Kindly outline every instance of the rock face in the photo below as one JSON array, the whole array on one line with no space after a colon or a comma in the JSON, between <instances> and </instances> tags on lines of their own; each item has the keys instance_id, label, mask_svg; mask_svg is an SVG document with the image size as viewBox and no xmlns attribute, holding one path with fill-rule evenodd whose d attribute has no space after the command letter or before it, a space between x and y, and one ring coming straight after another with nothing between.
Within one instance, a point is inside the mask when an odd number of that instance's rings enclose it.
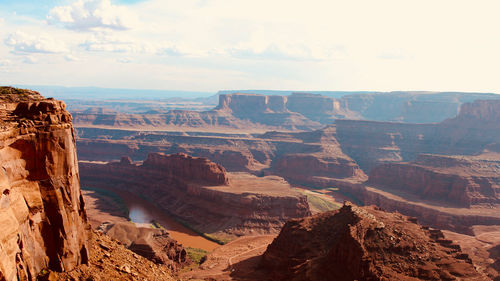
<instances>
[{"instance_id":1,"label":"rock face","mask_svg":"<svg viewBox=\"0 0 500 281\"><path fill-rule=\"evenodd\" d=\"M289 221L283 228L279 235L267 249L262 258L261 267L268 271L268 280L415 280L419 279L432 280L454 280L458 279L477 280L487 279L477 272L466 254L462 253L460 247L445 239L441 231L419 226L415 220L398 214L384 212L372 207L356 207L348 203L339 210L323 213L307 218Z\"/></svg>"},{"instance_id":2,"label":"rock face","mask_svg":"<svg viewBox=\"0 0 500 281\"><path fill-rule=\"evenodd\" d=\"M227 185L229 182L225 169L221 166L205 158L192 157L182 153L167 156L157 153L153 153L148 155L142 166L146 169L152 171L158 171L163 173L166 178L175 178L178 180L184 180L210 186L217 185ZM126 160L129 158L123 158L121 163L131 164L131 161Z\"/></svg>"},{"instance_id":3,"label":"rock face","mask_svg":"<svg viewBox=\"0 0 500 281\"><path fill-rule=\"evenodd\" d=\"M420 155L416 161L408 163L397 163L380 165L371 171L368 183L372 185L393 189L413 194L423 199L446 203L464 207L470 207L477 204L500 204L500 161L486 160L478 160L470 157L460 156L454 156L431 155Z\"/></svg>"},{"instance_id":4,"label":"rock face","mask_svg":"<svg viewBox=\"0 0 500 281\"><path fill-rule=\"evenodd\" d=\"M278 231L287 219L308 216L310 212L306 197L290 190L290 186L277 179L266 177L260 178L247 174L226 174L224 168L204 158L191 157L184 154L167 155L151 153L142 165L133 164L125 158L120 162L106 164L88 163L80 163L81 176L82 184L92 187L124 189L130 192L140 194L153 202L175 217L187 223L192 227L202 233L217 233L223 235L240 235L254 233L274 233Z\"/></svg>"},{"instance_id":5,"label":"rock face","mask_svg":"<svg viewBox=\"0 0 500 281\"><path fill-rule=\"evenodd\" d=\"M64 102L44 98L36 92L5 87L0 87L0 224L3 228L0 232L0 280L34 280L39 272L45 268L58 271L69 270L82 263L86 263L88 258L88 248L87 241L89 228L80 190L75 144L71 115L66 111Z\"/></svg>"},{"instance_id":6,"label":"rock face","mask_svg":"<svg viewBox=\"0 0 500 281\"><path fill-rule=\"evenodd\" d=\"M358 116L347 109L345 103L333 98L317 94L295 93L289 96L269 96L252 94L237 93L233 94L221 94L219 104L216 110L229 111L236 117L243 119L247 119L253 122L279 127L284 125L289 126L294 126L299 129L315 128L320 124L330 124L339 118L355 118Z\"/></svg>"},{"instance_id":7,"label":"rock face","mask_svg":"<svg viewBox=\"0 0 500 281\"><path fill-rule=\"evenodd\" d=\"M270 172L282 176L290 181L301 184L309 184L326 179L355 179L361 181L365 180L366 176L356 163L342 151L336 137L336 130L335 126L329 126L323 129L305 133L291 134L277 134L269 133L262 136L277 140L286 138L299 140L303 143L301 148L299 145L294 146L283 147L282 152L278 150L277 156L272 160Z\"/></svg>"}]
</instances>

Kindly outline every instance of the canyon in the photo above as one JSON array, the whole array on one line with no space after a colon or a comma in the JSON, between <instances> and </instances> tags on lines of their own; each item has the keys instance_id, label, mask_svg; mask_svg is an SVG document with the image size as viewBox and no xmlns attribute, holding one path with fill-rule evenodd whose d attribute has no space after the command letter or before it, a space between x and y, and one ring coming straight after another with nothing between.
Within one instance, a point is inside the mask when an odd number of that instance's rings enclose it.
<instances>
[{"instance_id":1,"label":"canyon","mask_svg":"<svg viewBox=\"0 0 500 281\"><path fill-rule=\"evenodd\" d=\"M108 99L90 94L80 97L73 95L55 95L67 101L77 127L135 128L139 126L153 130L186 131L201 130L220 131L235 131L246 133L251 131L282 130L307 130L316 129L328 124L334 123L336 119L353 119L411 123L436 123L457 115L462 104L476 100L499 99L497 95L489 93L437 92L414 92L410 91L386 92L325 92L261 91L236 91L220 91L214 96L194 99L178 98L162 98L155 96L136 98L125 93ZM90 101L87 96L93 97Z\"/></svg>"},{"instance_id":2,"label":"canyon","mask_svg":"<svg viewBox=\"0 0 500 281\"><path fill-rule=\"evenodd\" d=\"M486 280L498 278L498 227L500 223L500 134L500 100L470 100L492 96L472 93L425 93L419 92L315 94L263 95L251 93L219 94L219 104L206 111L156 109L147 113L129 113L93 106L80 108L70 116L62 101L43 98L38 92L2 87L0 107L0 221L9 228L0 235L0 280L35 280L39 274L55 276L50 279L85 278L95 271L101 279L151 277L218 280L319 280L321 276L335 276L338 280L398 278ZM139 215L134 208L141 205L152 212ZM192 254L200 249L204 256L192 263ZM142 265L155 270L141 274ZM378 207L359 207L345 201ZM415 114L427 110L433 113L426 116ZM116 108L128 108L125 101Z\"/></svg>"},{"instance_id":3,"label":"canyon","mask_svg":"<svg viewBox=\"0 0 500 281\"><path fill-rule=\"evenodd\" d=\"M222 241L235 237L250 234L265 234L277 232L288 219L303 217L311 215L306 197L291 189L289 184L279 177L273 176L258 177L245 173L227 173L223 167L204 158L198 158L179 153L170 155L151 153L142 164L133 164L130 159L125 157L119 162L112 162L107 164L84 162L80 162L81 181L83 185L95 188L124 190L141 196L145 199L152 202L169 214L199 232Z\"/></svg>"}]
</instances>

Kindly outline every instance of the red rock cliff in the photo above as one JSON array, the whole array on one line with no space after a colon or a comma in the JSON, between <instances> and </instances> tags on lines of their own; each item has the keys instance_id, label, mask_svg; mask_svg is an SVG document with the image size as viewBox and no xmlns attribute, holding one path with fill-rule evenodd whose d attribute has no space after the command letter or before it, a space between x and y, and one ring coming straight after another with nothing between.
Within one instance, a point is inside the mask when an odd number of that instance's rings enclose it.
<instances>
[{"instance_id":1,"label":"red rock cliff","mask_svg":"<svg viewBox=\"0 0 500 281\"><path fill-rule=\"evenodd\" d=\"M223 167L205 158L194 157L181 153L169 155L165 155L160 153L150 153L144 162L142 167L153 170L160 170L164 173L166 177L176 177L180 179L187 179L191 181L203 183L205 185L225 185L229 183L229 180Z\"/></svg>"},{"instance_id":2,"label":"red rock cliff","mask_svg":"<svg viewBox=\"0 0 500 281\"><path fill-rule=\"evenodd\" d=\"M71 115L66 111L64 102L43 98L38 92L2 87L0 91L0 226L0 280L34 280L39 272L45 268L59 271L72 269L76 266L87 261L88 257L87 233L89 229L87 223L80 188L74 136Z\"/></svg>"}]
</instances>

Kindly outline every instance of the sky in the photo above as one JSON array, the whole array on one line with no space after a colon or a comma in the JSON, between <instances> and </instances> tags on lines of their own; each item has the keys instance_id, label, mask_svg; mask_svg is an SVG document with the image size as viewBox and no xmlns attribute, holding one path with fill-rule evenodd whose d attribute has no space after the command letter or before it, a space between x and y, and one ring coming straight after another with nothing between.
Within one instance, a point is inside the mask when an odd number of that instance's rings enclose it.
<instances>
[{"instance_id":1,"label":"sky","mask_svg":"<svg viewBox=\"0 0 500 281\"><path fill-rule=\"evenodd\" d=\"M370 90L377 91L410 90L492 92L500 93L500 1L496 0L364 0L312 0L306 1L284 0L53 0L0 0L0 85L48 85L171 90L210 91L229 89L322 90Z\"/></svg>"}]
</instances>

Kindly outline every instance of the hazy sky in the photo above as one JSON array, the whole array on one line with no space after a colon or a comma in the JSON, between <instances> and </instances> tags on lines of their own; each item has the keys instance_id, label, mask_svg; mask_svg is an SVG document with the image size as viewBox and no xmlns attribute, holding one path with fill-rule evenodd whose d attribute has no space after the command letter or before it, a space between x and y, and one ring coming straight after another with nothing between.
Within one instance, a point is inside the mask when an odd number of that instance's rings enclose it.
<instances>
[{"instance_id":1,"label":"hazy sky","mask_svg":"<svg viewBox=\"0 0 500 281\"><path fill-rule=\"evenodd\" d=\"M26 84L212 91L224 89L356 90L447 90L500 92L500 0L368 0L364 1L224 0L120 0L29 0L0 1L0 84Z\"/></svg>"}]
</instances>

